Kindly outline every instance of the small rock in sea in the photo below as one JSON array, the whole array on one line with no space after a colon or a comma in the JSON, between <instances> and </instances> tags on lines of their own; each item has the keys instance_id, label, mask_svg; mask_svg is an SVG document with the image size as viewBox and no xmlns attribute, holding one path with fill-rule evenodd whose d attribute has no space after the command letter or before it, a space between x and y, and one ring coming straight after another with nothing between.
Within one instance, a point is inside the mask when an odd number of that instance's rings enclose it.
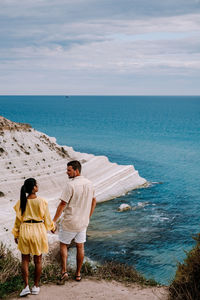
<instances>
[{"instance_id":1,"label":"small rock in sea","mask_svg":"<svg viewBox=\"0 0 200 300\"><path fill-rule=\"evenodd\" d=\"M131 210L131 206L127 204L123 203L125 204L121 204L118 209L119 213L120 212L128 210Z\"/></svg>"}]
</instances>

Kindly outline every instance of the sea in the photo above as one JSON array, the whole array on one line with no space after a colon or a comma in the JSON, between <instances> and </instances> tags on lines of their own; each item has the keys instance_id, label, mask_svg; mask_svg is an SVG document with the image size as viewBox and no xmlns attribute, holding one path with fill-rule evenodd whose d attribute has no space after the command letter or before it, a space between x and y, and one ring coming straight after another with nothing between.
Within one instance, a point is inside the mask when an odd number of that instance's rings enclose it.
<instances>
[{"instance_id":1,"label":"sea","mask_svg":"<svg viewBox=\"0 0 200 300\"><path fill-rule=\"evenodd\" d=\"M98 204L90 223L88 231L88 239L86 245L86 255L96 262L113 261L125 263L132 266L148 279L154 279L162 284L170 284L174 277L177 268L177 264L184 261L186 254L196 243L193 237L199 233L200 227L200 96L72 96L0 96L0 115L17 122L29 123L37 130L57 138L57 144L71 146L77 151L107 156L111 162L125 165L132 164L142 177L146 178L149 183L148 187L131 191L127 194L113 200ZM118 207L123 203L129 204L133 209L128 211L118 212Z\"/></svg>"}]
</instances>

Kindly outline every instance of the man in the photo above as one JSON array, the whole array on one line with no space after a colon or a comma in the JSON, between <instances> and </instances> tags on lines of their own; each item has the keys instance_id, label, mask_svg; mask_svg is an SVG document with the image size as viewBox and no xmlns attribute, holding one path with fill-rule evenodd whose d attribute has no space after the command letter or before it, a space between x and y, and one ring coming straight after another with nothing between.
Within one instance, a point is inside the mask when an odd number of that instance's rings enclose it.
<instances>
[{"instance_id":1,"label":"man","mask_svg":"<svg viewBox=\"0 0 200 300\"><path fill-rule=\"evenodd\" d=\"M75 240L77 251L77 258L76 281L81 281L81 268L83 263L84 257L84 244L86 240L86 230L89 223L89 220L95 208L96 204L96 199L94 196L94 191L92 183L87 179L81 175L81 165L79 161L72 161L67 164L67 173L69 180L66 186L61 195L60 199L61 201L57 208L53 221L56 222L63 212L60 225L59 232L60 249L62 270L61 274L61 281L64 281L68 279L67 269L67 259L68 253L67 246L71 243L72 239L76 239Z\"/></svg>"}]
</instances>

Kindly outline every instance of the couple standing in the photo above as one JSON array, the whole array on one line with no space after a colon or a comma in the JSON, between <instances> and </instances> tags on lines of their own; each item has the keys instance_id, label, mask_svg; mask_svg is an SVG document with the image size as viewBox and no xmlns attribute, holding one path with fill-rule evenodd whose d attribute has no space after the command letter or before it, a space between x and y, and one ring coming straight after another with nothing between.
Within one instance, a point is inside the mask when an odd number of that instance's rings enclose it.
<instances>
[{"instance_id":1,"label":"couple standing","mask_svg":"<svg viewBox=\"0 0 200 300\"><path fill-rule=\"evenodd\" d=\"M48 243L46 230L50 230L54 233L56 229L56 222L63 212L59 228L59 234L61 261L62 270L60 279L62 282L68 279L67 266L67 261L68 251L67 247L74 238L77 250L77 258L76 281L81 281L81 269L84 257L84 244L86 240L86 230L91 216L96 206L96 200L94 194L93 184L81 174L81 165L79 161L72 161L67 164L67 174L69 179L61 195L59 204L52 222L48 208L48 204L46 200L37 196L38 187L35 179L31 178L27 179L21 189L20 201L18 201L14 208L16 212L16 218L13 232L18 248L22 254L22 273L25 284L25 287L20 294L21 297L30 294L38 294L40 290L39 285L39 281L42 269L42 253L48 253ZM30 258L30 254L34 255L35 271L34 286L30 292L28 282L28 267Z\"/></svg>"}]
</instances>

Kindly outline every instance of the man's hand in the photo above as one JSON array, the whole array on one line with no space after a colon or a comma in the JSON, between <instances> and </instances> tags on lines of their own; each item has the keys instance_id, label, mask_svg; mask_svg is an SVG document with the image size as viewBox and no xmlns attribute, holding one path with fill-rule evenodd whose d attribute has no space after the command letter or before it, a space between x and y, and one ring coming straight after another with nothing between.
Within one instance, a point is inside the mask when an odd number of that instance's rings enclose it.
<instances>
[{"instance_id":1,"label":"man's hand","mask_svg":"<svg viewBox=\"0 0 200 300\"><path fill-rule=\"evenodd\" d=\"M91 217L93 213L96 206L96 199L95 196L92 200L91 206L90 215L89 217Z\"/></svg>"},{"instance_id":2,"label":"man's hand","mask_svg":"<svg viewBox=\"0 0 200 300\"><path fill-rule=\"evenodd\" d=\"M18 243L18 238L15 238L14 240L17 245Z\"/></svg>"}]
</instances>

